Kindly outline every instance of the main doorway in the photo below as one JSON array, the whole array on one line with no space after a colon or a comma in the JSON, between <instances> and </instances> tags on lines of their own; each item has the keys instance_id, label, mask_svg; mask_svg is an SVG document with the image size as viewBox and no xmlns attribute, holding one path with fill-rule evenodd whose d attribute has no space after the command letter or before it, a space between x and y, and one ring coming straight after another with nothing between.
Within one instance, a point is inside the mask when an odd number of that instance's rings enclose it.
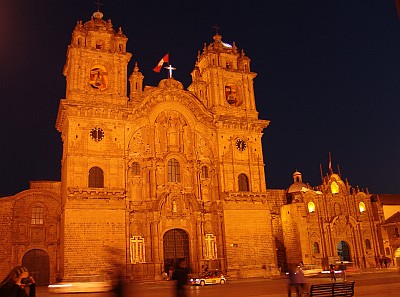
<instances>
[{"instance_id":1,"label":"main doorway","mask_svg":"<svg viewBox=\"0 0 400 297\"><path fill-rule=\"evenodd\" d=\"M35 280L37 285L49 285L50 267L49 255L45 251L38 249L34 249L27 252L23 257L22 261L22 265L26 267Z\"/></svg>"},{"instance_id":2,"label":"main doorway","mask_svg":"<svg viewBox=\"0 0 400 297\"><path fill-rule=\"evenodd\" d=\"M189 250L189 239L188 235L185 230L179 229L173 229L166 232L163 237L164 262L164 268L167 274L169 270L174 268L179 261L185 260L188 266L190 265Z\"/></svg>"},{"instance_id":3,"label":"main doorway","mask_svg":"<svg viewBox=\"0 0 400 297\"><path fill-rule=\"evenodd\" d=\"M340 261L351 261L350 248L349 244L347 242L343 241L342 241L338 243L337 249L338 255L340 259Z\"/></svg>"}]
</instances>

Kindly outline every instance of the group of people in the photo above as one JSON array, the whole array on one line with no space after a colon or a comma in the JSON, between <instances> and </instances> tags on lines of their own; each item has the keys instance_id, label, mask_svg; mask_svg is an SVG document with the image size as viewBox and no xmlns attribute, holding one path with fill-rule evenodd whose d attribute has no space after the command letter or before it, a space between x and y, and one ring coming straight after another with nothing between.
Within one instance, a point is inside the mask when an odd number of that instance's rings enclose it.
<instances>
[{"instance_id":1,"label":"group of people","mask_svg":"<svg viewBox=\"0 0 400 297\"><path fill-rule=\"evenodd\" d=\"M336 272L335 265L331 264L330 263L329 269L331 277L331 281L336 282ZM346 281L346 266L342 261L339 266L339 269L341 273L343 281Z\"/></svg>"},{"instance_id":2,"label":"group of people","mask_svg":"<svg viewBox=\"0 0 400 297\"><path fill-rule=\"evenodd\" d=\"M376 256L375 259L376 267L379 268L387 268L389 267L391 263L391 259L388 257L381 256L381 257Z\"/></svg>"}]
</instances>

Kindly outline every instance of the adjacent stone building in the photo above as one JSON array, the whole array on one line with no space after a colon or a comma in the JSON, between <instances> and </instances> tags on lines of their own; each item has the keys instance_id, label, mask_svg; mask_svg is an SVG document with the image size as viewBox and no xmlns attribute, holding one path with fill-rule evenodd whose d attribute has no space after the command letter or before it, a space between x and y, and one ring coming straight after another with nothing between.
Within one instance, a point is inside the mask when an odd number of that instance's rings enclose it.
<instances>
[{"instance_id":1,"label":"adjacent stone building","mask_svg":"<svg viewBox=\"0 0 400 297\"><path fill-rule=\"evenodd\" d=\"M0 256L3 263L0 274L5 275L12 266L22 263L28 267L42 284L79 273L108 273L121 264L132 280L159 279L163 270L167 270L179 260L186 259L193 272L201 271L203 265L223 270L231 277L267 277L275 275L289 263L300 262L322 268L335 261L347 261L358 267L371 267L375 255L383 253L380 226L383 222L379 204L373 201L369 193L354 189L337 174L330 171L317 188L303 183L300 171L294 174L294 182L287 190L267 189L261 138L269 122L258 118L253 83L256 74L251 71L250 58L234 44L225 43L217 33L199 54L192 73L192 82L186 91L172 76L159 82L158 86L143 86L143 76L137 64L130 75L128 96L128 64L132 55L126 51L127 37L109 21L104 21L102 12L96 12L88 22L77 22L68 48L64 74L67 81L65 99L60 100L56 125L63 142L60 182L32 182L29 190L1 199Z\"/></svg>"}]
</instances>

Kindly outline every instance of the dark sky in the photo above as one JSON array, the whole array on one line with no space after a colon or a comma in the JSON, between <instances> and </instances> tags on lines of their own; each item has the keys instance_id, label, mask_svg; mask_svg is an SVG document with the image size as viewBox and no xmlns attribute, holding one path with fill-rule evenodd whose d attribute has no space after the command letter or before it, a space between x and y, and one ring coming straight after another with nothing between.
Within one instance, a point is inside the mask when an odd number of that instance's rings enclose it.
<instances>
[{"instance_id":1,"label":"dark sky","mask_svg":"<svg viewBox=\"0 0 400 297\"><path fill-rule=\"evenodd\" d=\"M251 70L258 73L255 83L256 100L260 118L271 120L270 126L264 131L263 144L268 188L287 188L292 182L292 173L297 169L303 173L303 180L313 186L320 184L320 163L325 174L328 170L328 156L330 151L335 172L339 163L342 179L347 178L351 185L369 189L373 193L400 193L400 121L399 117L400 81L400 23L394 0L345 0L175 1L102 0L104 19L111 19L115 29L121 26L128 39L128 51L133 54L127 73L132 73L134 62L138 62L146 85L154 85L167 76L166 72L156 74L151 70L168 50L172 64L177 68L173 76L187 87L191 80L190 73L194 66L198 50L202 50L204 43L210 43L215 32L213 26L218 25L224 41L230 43L234 42L252 59ZM87 21L97 8L93 0L2 0L0 5L0 125L2 133L0 140L0 196L11 195L28 188L30 180L59 180L62 143L60 135L55 126L59 100L65 97L65 78L62 74L66 51L77 20Z\"/></svg>"}]
</instances>

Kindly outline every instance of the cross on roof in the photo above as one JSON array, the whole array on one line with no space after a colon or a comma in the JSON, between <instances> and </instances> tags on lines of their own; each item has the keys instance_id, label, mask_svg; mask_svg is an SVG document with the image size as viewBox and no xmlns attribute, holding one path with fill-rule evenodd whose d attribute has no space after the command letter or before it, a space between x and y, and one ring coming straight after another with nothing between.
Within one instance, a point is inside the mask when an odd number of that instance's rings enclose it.
<instances>
[{"instance_id":1,"label":"cross on roof","mask_svg":"<svg viewBox=\"0 0 400 297\"><path fill-rule=\"evenodd\" d=\"M172 71L177 69L171 66L173 65L168 65L168 67L164 67L164 68L169 70L169 77L167 78L172 78Z\"/></svg>"},{"instance_id":2,"label":"cross on roof","mask_svg":"<svg viewBox=\"0 0 400 297\"><path fill-rule=\"evenodd\" d=\"M92 2L97 5L97 11L100 12L100 7L103 5L105 5L101 3L101 0L97 0L97 2Z\"/></svg>"},{"instance_id":3,"label":"cross on roof","mask_svg":"<svg viewBox=\"0 0 400 297\"><path fill-rule=\"evenodd\" d=\"M211 26L215 29L216 33L217 34L218 34L218 30L221 28L217 25L213 25L215 26Z\"/></svg>"}]
</instances>

